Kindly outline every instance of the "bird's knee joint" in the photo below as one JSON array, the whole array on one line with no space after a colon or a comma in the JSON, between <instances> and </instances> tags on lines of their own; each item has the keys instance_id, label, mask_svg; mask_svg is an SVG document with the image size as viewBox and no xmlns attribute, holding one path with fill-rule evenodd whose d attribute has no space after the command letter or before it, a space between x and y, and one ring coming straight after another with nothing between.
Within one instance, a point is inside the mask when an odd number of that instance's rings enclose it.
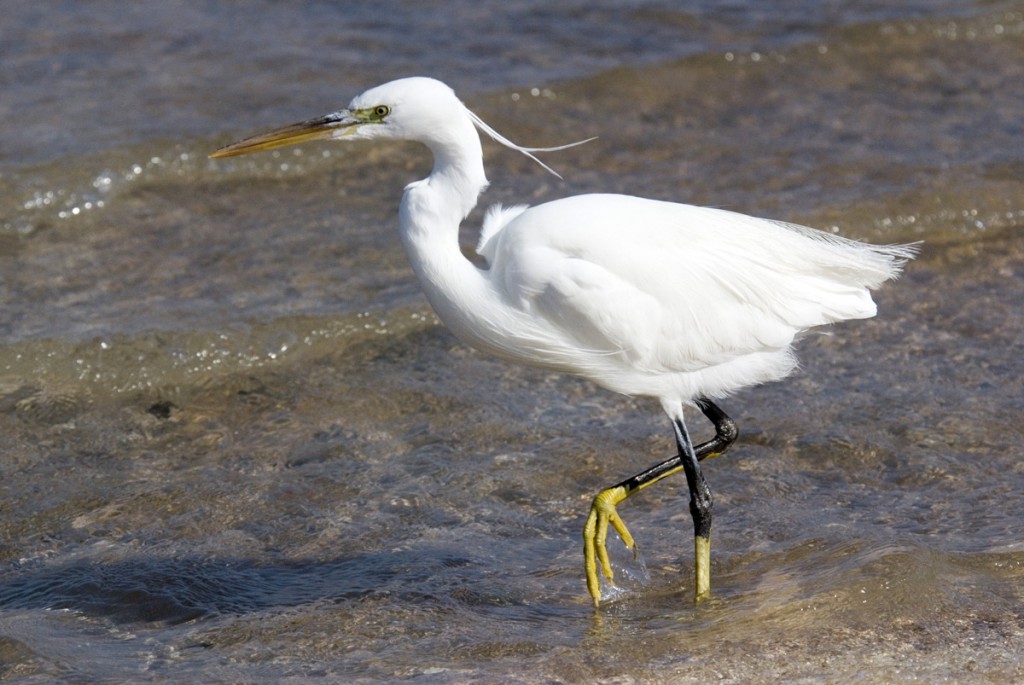
<instances>
[{"instance_id":1,"label":"bird's knee joint","mask_svg":"<svg viewBox=\"0 0 1024 685\"><path fill-rule=\"evenodd\" d=\"M726 418L716 424L716 435L728 445L736 441L739 435L738 427L733 419Z\"/></svg>"}]
</instances>

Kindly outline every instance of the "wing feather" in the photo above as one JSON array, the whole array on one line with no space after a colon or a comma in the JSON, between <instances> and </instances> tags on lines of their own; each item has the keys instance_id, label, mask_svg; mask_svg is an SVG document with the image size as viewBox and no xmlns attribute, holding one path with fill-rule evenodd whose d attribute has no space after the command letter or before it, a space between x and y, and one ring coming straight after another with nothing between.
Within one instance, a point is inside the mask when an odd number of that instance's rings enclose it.
<instances>
[{"instance_id":1,"label":"wing feather","mask_svg":"<svg viewBox=\"0 0 1024 685\"><path fill-rule=\"evenodd\" d=\"M753 354L785 350L802 330L842 320L874 316L875 306L868 289L898 274L903 262L913 254L912 246L879 247L851 241L800 226L758 219L725 211L620 196L589 195L570 198L518 212L487 245L492 269L502 281L504 291L521 309L541 319L575 349L622 357L632 369L652 373L695 371Z\"/></svg>"}]
</instances>

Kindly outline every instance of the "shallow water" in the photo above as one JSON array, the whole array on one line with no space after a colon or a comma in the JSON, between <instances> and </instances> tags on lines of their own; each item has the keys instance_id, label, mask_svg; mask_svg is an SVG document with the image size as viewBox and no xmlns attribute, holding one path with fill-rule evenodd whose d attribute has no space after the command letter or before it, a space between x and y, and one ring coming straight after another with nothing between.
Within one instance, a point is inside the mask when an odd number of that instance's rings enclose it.
<instances>
[{"instance_id":1,"label":"shallow water","mask_svg":"<svg viewBox=\"0 0 1024 685\"><path fill-rule=\"evenodd\" d=\"M1022 437L1024 215L1021 64L1024 6L1020 2L824 3L781 3L503 3L481 2L457 16L420 2L380 18L378 6L124 3L9 4L0 34L5 69L0 136L0 426L0 676L13 682L699 682L1014 681L1024 677L1024 467ZM880 315L803 341L800 372L786 382L747 391L723 403L742 429L739 446L705 470L716 498L712 600L694 607L689 516L684 483L667 480L621 507L643 553L640 562L612 546L621 586L614 600L594 613L583 586L579 533L593 493L668 455L672 436L654 401L613 396L584 382L495 362L461 346L437 322L419 293L394 232L402 184L428 173L430 159L414 145L312 146L224 162L207 161L205 153L244 134L329 111L369 85L412 72L443 77L489 124L523 144L548 145L599 134L592 144L545 157L567 180L559 181L512 152L485 145L491 186L483 202L536 202L577 192L616 191L718 206L828 228L875 242L927 241L903 278L878 292ZM475 214L465 228L464 245L473 246Z\"/></svg>"}]
</instances>

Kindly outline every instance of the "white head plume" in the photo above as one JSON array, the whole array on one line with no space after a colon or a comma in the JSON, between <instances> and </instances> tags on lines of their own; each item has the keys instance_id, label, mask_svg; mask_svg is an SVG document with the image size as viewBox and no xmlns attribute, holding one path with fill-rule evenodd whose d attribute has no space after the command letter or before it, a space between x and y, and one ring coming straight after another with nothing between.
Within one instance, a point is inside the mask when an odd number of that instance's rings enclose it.
<instances>
[{"instance_id":1,"label":"white head plume","mask_svg":"<svg viewBox=\"0 0 1024 685\"><path fill-rule=\"evenodd\" d=\"M467 109L469 115L476 126L494 140L504 146L527 156L553 175L561 179L561 175L535 156L533 152L554 152L577 146L595 140L595 137L555 147L525 147L514 143L499 133L483 121L479 116Z\"/></svg>"}]
</instances>

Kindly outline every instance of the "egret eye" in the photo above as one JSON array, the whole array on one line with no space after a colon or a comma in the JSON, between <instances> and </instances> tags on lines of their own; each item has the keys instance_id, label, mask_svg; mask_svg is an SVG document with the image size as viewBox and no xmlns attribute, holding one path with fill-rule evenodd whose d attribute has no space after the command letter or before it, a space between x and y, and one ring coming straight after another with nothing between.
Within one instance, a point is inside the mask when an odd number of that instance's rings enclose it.
<instances>
[{"instance_id":1,"label":"egret eye","mask_svg":"<svg viewBox=\"0 0 1024 685\"><path fill-rule=\"evenodd\" d=\"M391 108L385 105L377 105L373 110L374 115L378 118L383 118L390 114Z\"/></svg>"}]
</instances>

